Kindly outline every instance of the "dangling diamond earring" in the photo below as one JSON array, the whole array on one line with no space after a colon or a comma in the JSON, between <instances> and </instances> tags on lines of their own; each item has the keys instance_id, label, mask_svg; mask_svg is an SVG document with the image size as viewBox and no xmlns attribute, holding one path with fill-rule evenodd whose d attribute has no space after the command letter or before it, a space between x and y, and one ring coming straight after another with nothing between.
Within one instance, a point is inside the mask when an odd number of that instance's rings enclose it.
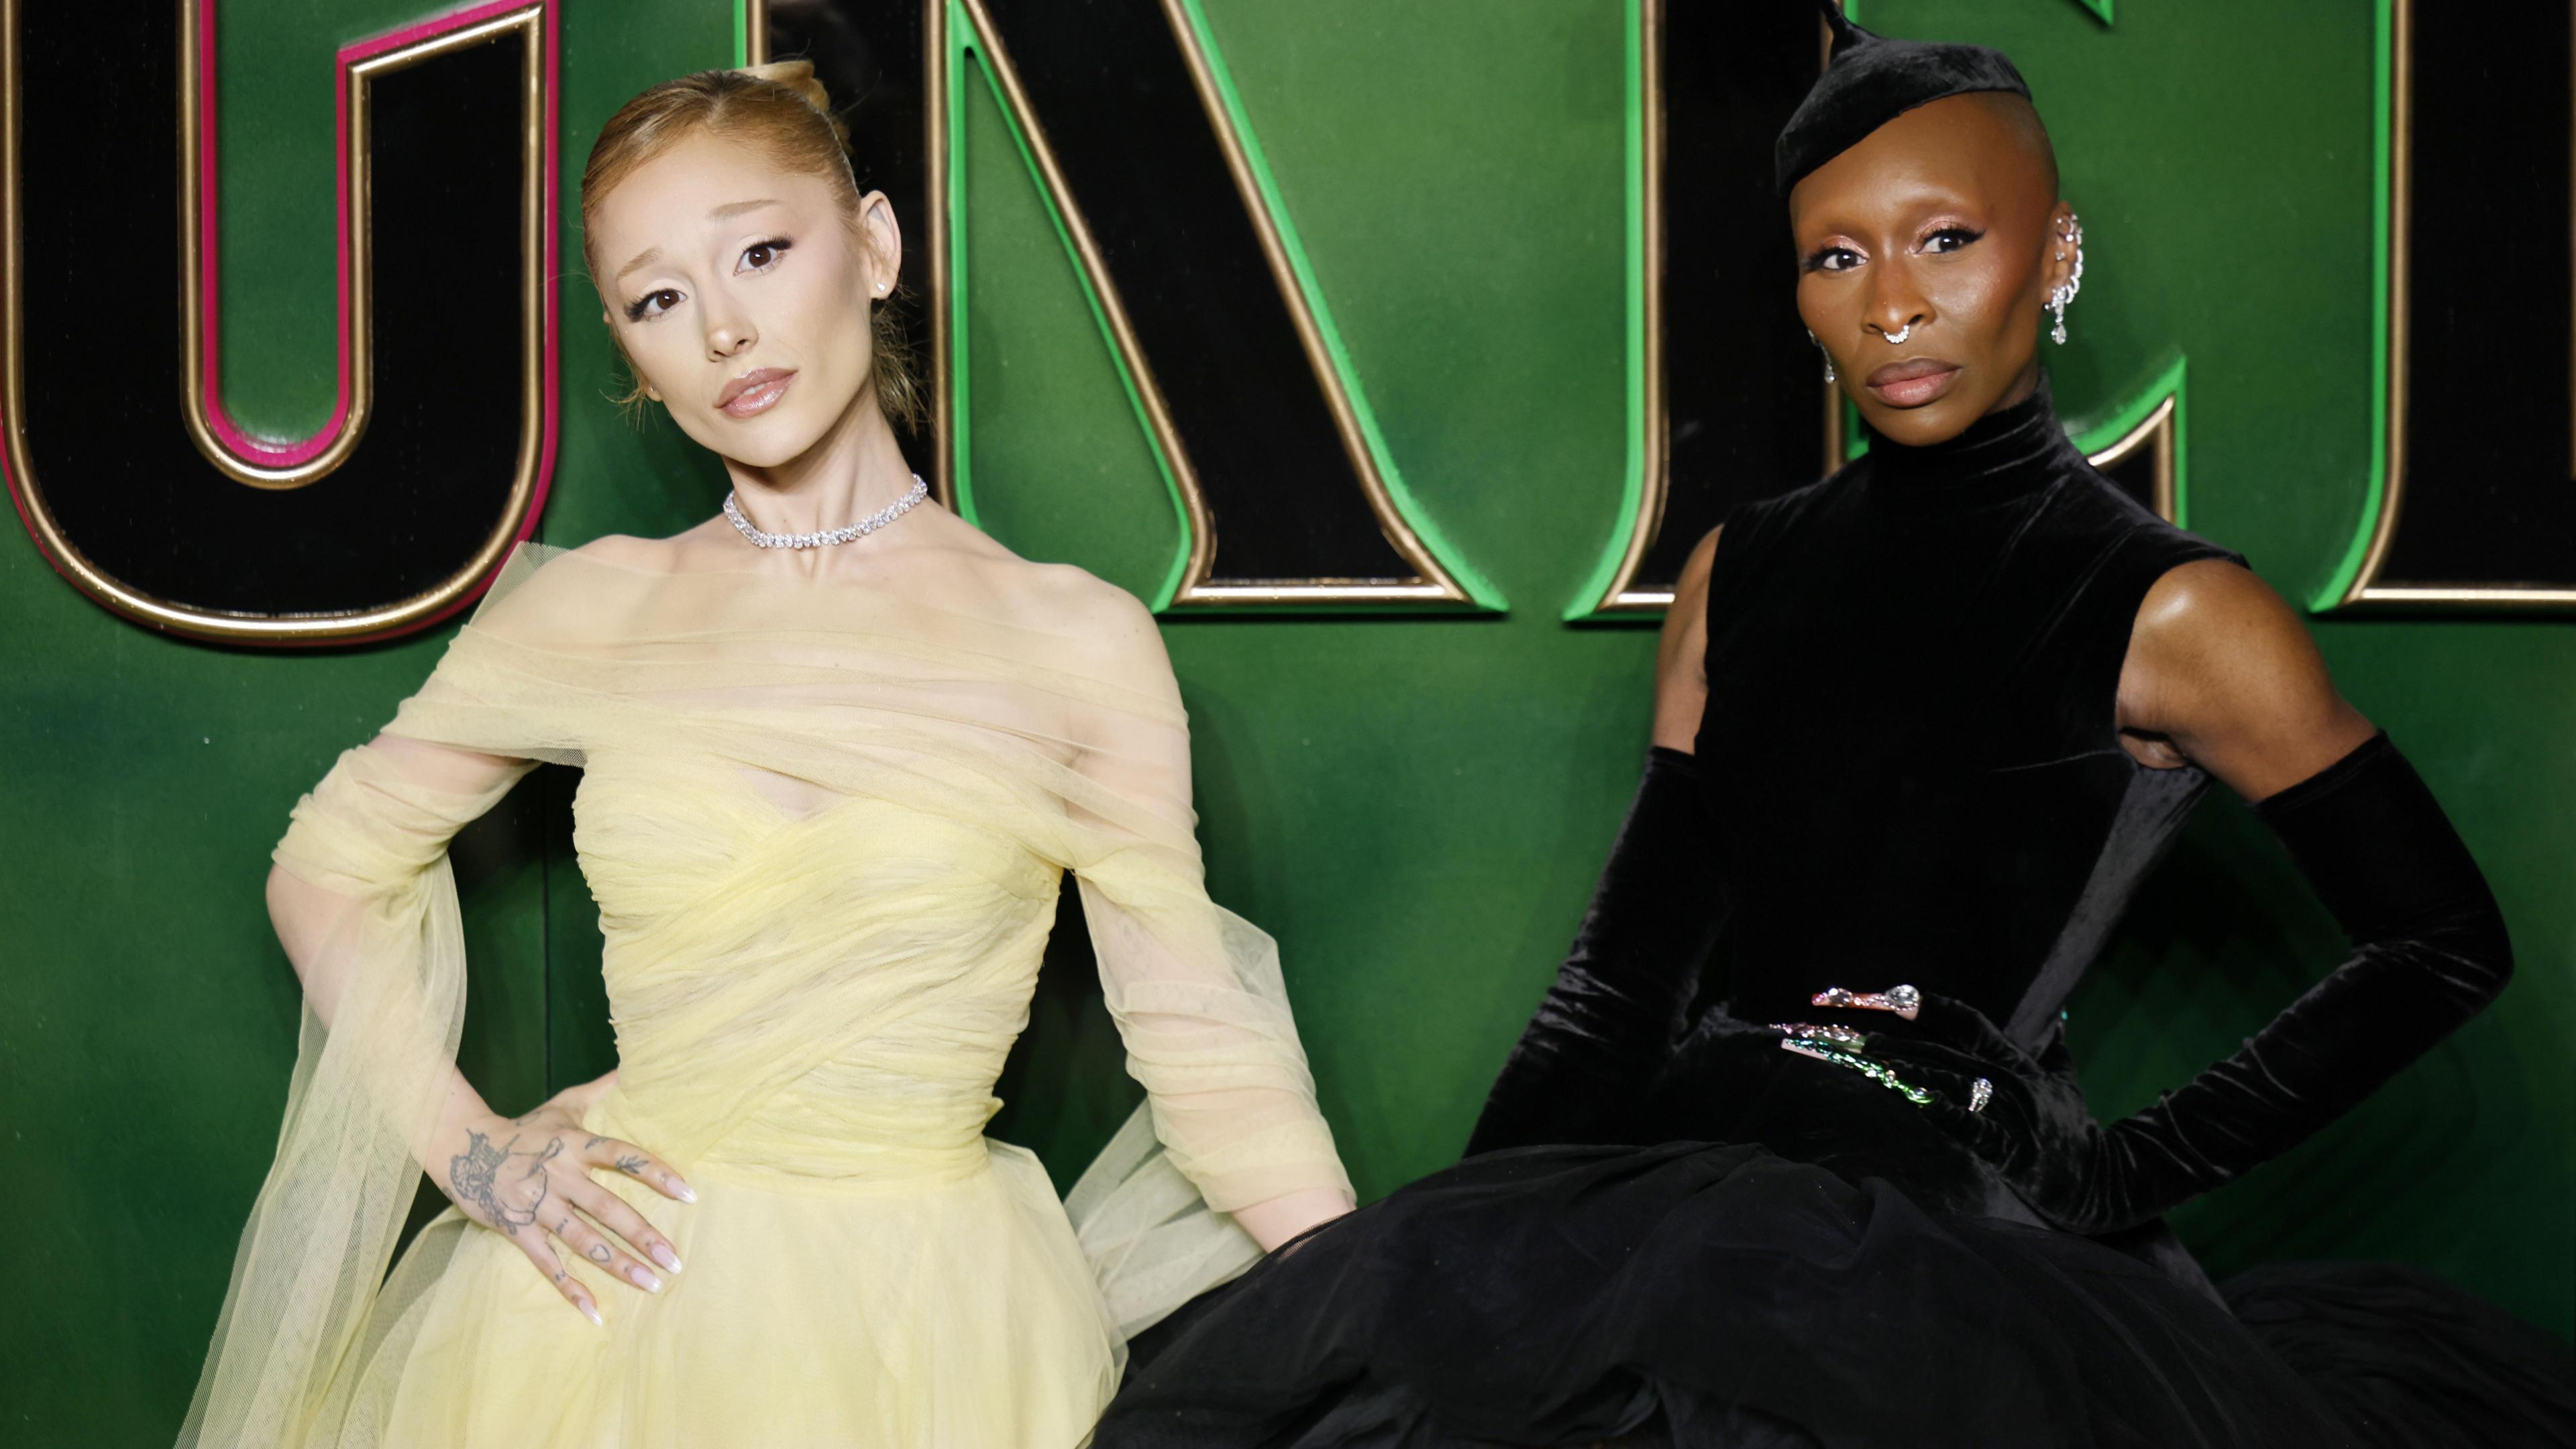
<instances>
[{"instance_id":1,"label":"dangling diamond earring","mask_svg":"<svg viewBox=\"0 0 2576 1449\"><path fill-rule=\"evenodd\" d=\"M1824 360L1824 380L1830 387L1839 381L1830 353L1824 351L1822 344L1810 329L1807 334L1811 343L1817 347Z\"/></svg>"},{"instance_id":2,"label":"dangling diamond earring","mask_svg":"<svg viewBox=\"0 0 2576 1449\"><path fill-rule=\"evenodd\" d=\"M2060 262L2066 259L2066 246L2071 245L2074 251L2073 266L2066 280L2052 292L2047 305L2055 314L2051 337L2061 347L2069 340L2065 324L2065 310L2079 292L2084 269L2081 220L2071 213L2059 235L2061 244L2055 255Z\"/></svg>"}]
</instances>

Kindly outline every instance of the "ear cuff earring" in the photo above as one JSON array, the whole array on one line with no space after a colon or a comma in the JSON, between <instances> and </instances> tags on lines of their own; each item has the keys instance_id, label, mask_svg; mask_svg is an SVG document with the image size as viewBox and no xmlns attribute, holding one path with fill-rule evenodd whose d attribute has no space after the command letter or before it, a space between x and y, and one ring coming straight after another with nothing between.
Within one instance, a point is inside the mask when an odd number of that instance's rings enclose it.
<instances>
[{"instance_id":1,"label":"ear cuff earring","mask_svg":"<svg viewBox=\"0 0 2576 1449\"><path fill-rule=\"evenodd\" d=\"M2069 340L2064 318L2066 309L2079 292L2084 270L2081 219L2070 213L2059 232L2055 260L2066 261L2069 246L2073 251L2073 266L2066 280L2051 292L2047 305L2056 314L2050 337L2061 346Z\"/></svg>"}]
</instances>

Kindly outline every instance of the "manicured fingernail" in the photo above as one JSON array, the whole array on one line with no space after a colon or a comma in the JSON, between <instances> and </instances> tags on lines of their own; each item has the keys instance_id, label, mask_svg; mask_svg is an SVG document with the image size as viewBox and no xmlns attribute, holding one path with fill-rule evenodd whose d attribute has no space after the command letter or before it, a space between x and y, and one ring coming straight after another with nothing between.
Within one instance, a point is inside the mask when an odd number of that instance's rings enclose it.
<instances>
[{"instance_id":1,"label":"manicured fingernail","mask_svg":"<svg viewBox=\"0 0 2576 1449\"><path fill-rule=\"evenodd\" d=\"M682 1270L682 1263L675 1251L666 1244L655 1243L648 1251L655 1261L668 1270L678 1272Z\"/></svg>"},{"instance_id":2,"label":"manicured fingernail","mask_svg":"<svg viewBox=\"0 0 2576 1449\"><path fill-rule=\"evenodd\" d=\"M639 1264L630 1269L628 1276L637 1286L650 1292L659 1293L663 1285L658 1278Z\"/></svg>"},{"instance_id":3,"label":"manicured fingernail","mask_svg":"<svg viewBox=\"0 0 2576 1449\"><path fill-rule=\"evenodd\" d=\"M577 1305L588 1319L596 1326L604 1328L604 1320L595 1305L585 1301Z\"/></svg>"},{"instance_id":4,"label":"manicured fingernail","mask_svg":"<svg viewBox=\"0 0 2576 1449\"><path fill-rule=\"evenodd\" d=\"M689 1185L674 1176L670 1181L673 1190L678 1199L684 1202L693 1203L697 1202L697 1195Z\"/></svg>"},{"instance_id":5,"label":"manicured fingernail","mask_svg":"<svg viewBox=\"0 0 2576 1449\"><path fill-rule=\"evenodd\" d=\"M1781 1048L1785 1051L1823 1061L1832 1062L1831 1057L1800 1040L1790 1039L1782 1041Z\"/></svg>"}]
</instances>

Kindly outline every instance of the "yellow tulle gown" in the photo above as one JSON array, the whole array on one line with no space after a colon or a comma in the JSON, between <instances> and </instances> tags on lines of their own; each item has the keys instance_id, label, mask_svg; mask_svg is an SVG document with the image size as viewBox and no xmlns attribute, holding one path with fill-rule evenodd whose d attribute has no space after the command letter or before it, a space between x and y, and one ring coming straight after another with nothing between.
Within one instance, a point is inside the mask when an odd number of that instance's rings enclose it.
<instances>
[{"instance_id":1,"label":"yellow tulle gown","mask_svg":"<svg viewBox=\"0 0 2576 1449\"><path fill-rule=\"evenodd\" d=\"M328 1029L310 1012L274 1167L245 1231L230 1292L182 1443L231 1446L1074 1446L1117 1385L1125 1336L1258 1256L1229 1210L1312 1188L1349 1189L1315 1101L1268 937L1208 901L1192 830L1185 718L1149 618L1103 585L1061 585L1061 610L973 602L774 571L681 572L527 544L385 736L347 753L297 809L277 861L334 906L311 931L345 968ZM609 1318L594 1328L501 1236L448 1211L386 1271L455 1052L466 973L446 842L531 764L492 773L487 757L580 764L575 844L600 909L620 1077L584 1125L656 1150L689 1178L694 1205L601 1175L673 1241L686 1266L657 1297L631 1290L567 1251ZM1031 1155L982 1136L1068 870L1078 880L1101 974L1147 1105L1063 1201Z\"/></svg>"}]
</instances>

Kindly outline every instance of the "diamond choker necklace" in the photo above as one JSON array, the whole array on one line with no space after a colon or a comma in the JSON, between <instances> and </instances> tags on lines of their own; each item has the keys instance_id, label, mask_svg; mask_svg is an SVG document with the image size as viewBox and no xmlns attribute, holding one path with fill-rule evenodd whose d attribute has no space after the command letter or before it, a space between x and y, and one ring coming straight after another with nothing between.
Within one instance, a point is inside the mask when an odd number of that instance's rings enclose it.
<instances>
[{"instance_id":1,"label":"diamond choker necklace","mask_svg":"<svg viewBox=\"0 0 2576 1449\"><path fill-rule=\"evenodd\" d=\"M735 494L729 491L722 508L724 515L745 538L757 547L803 549L844 544L884 528L928 498L928 485L916 473L912 486L894 503L855 523L827 531L789 534L768 533L753 525L740 511Z\"/></svg>"}]
</instances>

